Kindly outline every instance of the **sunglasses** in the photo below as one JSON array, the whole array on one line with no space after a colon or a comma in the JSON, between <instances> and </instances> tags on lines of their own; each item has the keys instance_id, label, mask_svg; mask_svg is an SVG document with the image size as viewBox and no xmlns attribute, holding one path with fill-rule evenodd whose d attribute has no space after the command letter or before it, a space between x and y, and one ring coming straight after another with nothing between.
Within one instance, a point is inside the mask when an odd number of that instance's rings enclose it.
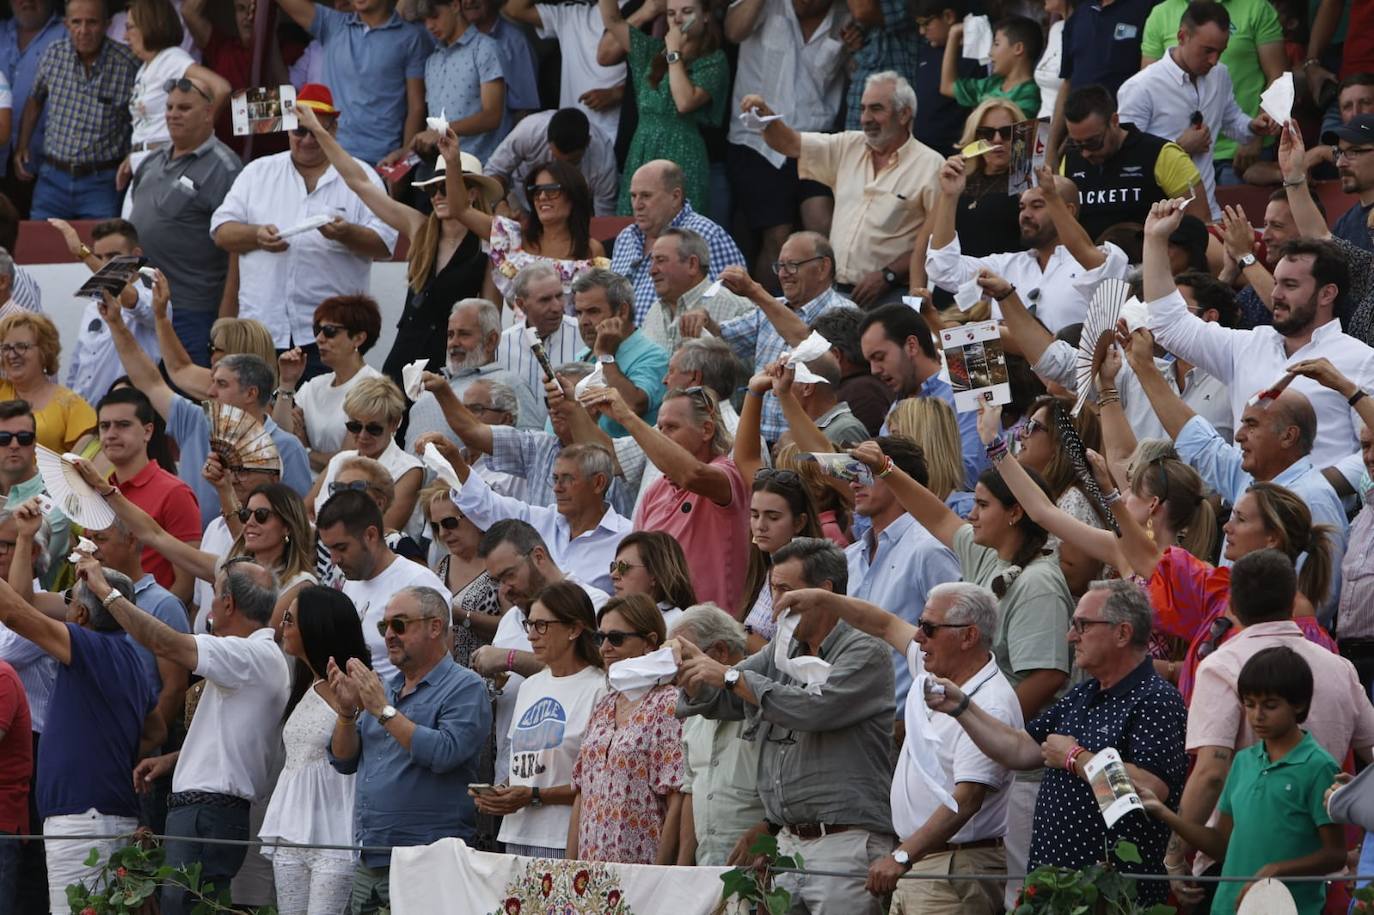
<instances>
[{"instance_id":1,"label":"sunglasses","mask_svg":"<svg viewBox=\"0 0 1374 915\"><path fill-rule=\"evenodd\" d=\"M436 528L441 528L445 530L454 530L458 528L462 519L454 516L450 516L431 522L431 525Z\"/></svg>"},{"instance_id":2,"label":"sunglasses","mask_svg":"<svg viewBox=\"0 0 1374 915\"><path fill-rule=\"evenodd\" d=\"M631 564L621 560L613 560L609 565L609 575L624 577L630 570L640 568L645 568L644 564L639 565Z\"/></svg>"},{"instance_id":3,"label":"sunglasses","mask_svg":"<svg viewBox=\"0 0 1374 915\"><path fill-rule=\"evenodd\" d=\"M599 631L592 633L593 639L599 647L608 641L614 647L621 647L628 638L645 638L644 634L637 632L613 631Z\"/></svg>"},{"instance_id":4,"label":"sunglasses","mask_svg":"<svg viewBox=\"0 0 1374 915\"><path fill-rule=\"evenodd\" d=\"M714 405L704 386L698 385L694 385L683 389L683 394L698 402L708 413L714 410Z\"/></svg>"},{"instance_id":5,"label":"sunglasses","mask_svg":"<svg viewBox=\"0 0 1374 915\"><path fill-rule=\"evenodd\" d=\"M919 618L916 624L926 638L933 638L940 629L957 629L968 628L971 624L962 624L932 623Z\"/></svg>"},{"instance_id":6,"label":"sunglasses","mask_svg":"<svg viewBox=\"0 0 1374 915\"><path fill-rule=\"evenodd\" d=\"M754 481L757 483L774 480L785 485L799 484L801 480L800 474L791 470L771 468L761 468L754 474Z\"/></svg>"},{"instance_id":7,"label":"sunglasses","mask_svg":"<svg viewBox=\"0 0 1374 915\"><path fill-rule=\"evenodd\" d=\"M529 196L533 198L541 196L546 196L552 198L556 198L562 196L564 189L563 185L556 183L550 183L548 184L534 184L529 190Z\"/></svg>"},{"instance_id":8,"label":"sunglasses","mask_svg":"<svg viewBox=\"0 0 1374 915\"><path fill-rule=\"evenodd\" d=\"M422 189L425 194L431 198L446 195L446 182L439 181L432 184L425 185Z\"/></svg>"},{"instance_id":9,"label":"sunglasses","mask_svg":"<svg viewBox=\"0 0 1374 915\"><path fill-rule=\"evenodd\" d=\"M1048 427L1044 424L1034 419L1028 419L1021 428L1019 435L1019 439L1023 441L1027 440L1038 431L1044 431L1048 432Z\"/></svg>"},{"instance_id":10,"label":"sunglasses","mask_svg":"<svg viewBox=\"0 0 1374 915\"><path fill-rule=\"evenodd\" d=\"M1095 136L1080 141L1069 138L1066 142L1067 145L1080 150L1094 152L1100 150L1105 146L1107 139L1106 131Z\"/></svg>"},{"instance_id":11,"label":"sunglasses","mask_svg":"<svg viewBox=\"0 0 1374 915\"><path fill-rule=\"evenodd\" d=\"M282 626L294 625L295 620L293 614L289 611L285 611L282 616L281 621Z\"/></svg>"},{"instance_id":12,"label":"sunglasses","mask_svg":"<svg viewBox=\"0 0 1374 915\"><path fill-rule=\"evenodd\" d=\"M317 113L317 119L321 125L326 131L333 132L337 122L337 118L333 116L322 116ZM299 126L290 131L291 135L302 139L311 133L307 127Z\"/></svg>"},{"instance_id":13,"label":"sunglasses","mask_svg":"<svg viewBox=\"0 0 1374 915\"><path fill-rule=\"evenodd\" d=\"M227 350L213 342L207 343L207 351L210 357L212 357L217 353L227 353Z\"/></svg>"},{"instance_id":14,"label":"sunglasses","mask_svg":"<svg viewBox=\"0 0 1374 915\"><path fill-rule=\"evenodd\" d=\"M404 635L409 624L425 622L429 617L410 617L398 616L378 621L376 625L379 633L384 639L387 635L389 630L394 632L398 635Z\"/></svg>"},{"instance_id":15,"label":"sunglasses","mask_svg":"<svg viewBox=\"0 0 1374 915\"><path fill-rule=\"evenodd\" d=\"M364 431L369 435L375 438L380 437L386 432L385 427L378 423L369 423L365 424L351 419L344 424L347 431L355 436Z\"/></svg>"},{"instance_id":16,"label":"sunglasses","mask_svg":"<svg viewBox=\"0 0 1374 915\"><path fill-rule=\"evenodd\" d=\"M991 141L998 138L1004 139L1008 142L1012 140L1014 133L1014 129L1011 125L996 127L977 127L974 134L975 138L980 140Z\"/></svg>"},{"instance_id":17,"label":"sunglasses","mask_svg":"<svg viewBox=\"0 0 1374 915\"><path fill-rule=\"evenodd\" d=\"M267 508L260 507L255 509L241 508L237 510L236 515L240 523L247 523L250 517L258 523L263 524L271 517L275 514L274 510Z\"/></svg>"},{"instance_id":18,"label":"sunglasses","mask_svg":"<svg viewBox=\"0 0 1374 915\"><path fill-rule=\"evenodd\" d=\"M341 333L347 332L346 326L330 323L320 322L313 325L313 332L315 336L319 336L323 335L326 339L332 339Z\"/></svg>"},{"instance_id":19,"label":"sunglasses","mask_svg":"<svg viewBox=\"0 0 1374 915\"><path fill-rule=\"evenodd\" d=\"M36 437L36 433L28 431L12 432L4 431L0 433L0 447L6 447L10 445L12 441L17 441L20 446L26 447L34 444Z\"/></svg>"},{"instance_id":20,"label":"sunglasses","mask_svg":"<svg viewBox=\"0 0 1374 915\"><path fill-rule=\"evenodd\" d=\"M279 475L280 471L276 469L270 468L235 466L231 466L227 468L231 474L237 477L241 477L250 474Z\"/></svg>"},{"instance_id":21,"label":"sunglasses","mask_svg":"<svg viewBox=\"0 0 1374 915\"><path fill-rule=\"evenodd\" d=\"M1212 622L1209 628L1207 636L1199 645L1195 657L1200 661L1214 652L1225 635L1233 627L1234 623L1232 619L1222 615Z\"/></svg>"},{"instance_id":22,"label":"sunglasses","mask_svg":"<svg viewBox=\"0 0 1374 915\"><path fill-rule=\"evenodd\" d=\"M163 91L166 93L176 90L183 92L195 92L207 101L213 103L213 97L191 80L185 77L177 79L168 79L163 84Z\"/></svg>"},{"instance_id":23,"label":"sunglasses","mask_svg":"<svg viewBox=\"0 0 1374 915\"><path fill-rule=\"evenodd\" d=\"M537 620L521 619L521 625L526 633L536 633L542 637L546 635L550 625L560 624L562 621L554 620Z\"/></svg>"},{"instance_id":24,"label":"sunglasses","mask_svg":"<svg viewBox=\"0 0 1374 915\"><path fill-rule=\"evenodd\" d=\"M359 480L345 483L341 482L333 481L329 483L329 492L331 496L341 492L352 491L366 492L368 489L368 482Z\"/></svg>"}]
</instances>

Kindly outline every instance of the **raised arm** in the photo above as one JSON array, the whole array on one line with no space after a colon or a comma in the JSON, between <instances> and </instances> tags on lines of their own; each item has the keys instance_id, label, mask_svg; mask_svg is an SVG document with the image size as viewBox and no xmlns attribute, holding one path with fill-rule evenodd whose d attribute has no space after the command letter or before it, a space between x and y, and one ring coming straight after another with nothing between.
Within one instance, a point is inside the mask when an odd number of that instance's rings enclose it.
<instances>
[{"instance_id":1,"label":"raised arm","mask_svg":"<svg viewBox=\"0 0 1374 915\"><path fill-rule=\"evenodd\" d=\"M124 322L121 307L107 292L104 296L104 301L99 307L99 312L108 327L119 358L133 385L147 396L156 410L165 419L170 418L173 391L163 379L157 367L140 345ZM166 286L166 279L159 270L155 284Z\"/></svg>"},{"instance_id":2,"label":"raised arm","mask_svg":"<svg viewBox=\"0 0 1374 915\"><path fill-rule=\"evenodd\" d=\"M1138 328L1131 334L1127 357L1134 372L1154 411L1170 438L1176 439L1184 427L1196 414L1169 385L1154 362L1154 336L1147 328Z\"/></svg>"},{"instance_id":3,"label":"raised arm","mask_svg":"<svg viewBox=\"0 0 1374 915\"><path fill-rule=\"evenodd\" d=\"M956 95L956 85L958 78L958 64L962 53L963 31L963 23L959 22L949 28L941 62L939 91L941 95L953 99Z\"/></svg>"},{"instance_id":4,"label":"raised arm","mask_svg":"<svg viewBox=\"0 0 1374 915\"><path fill-rule=\"evenodd\" d=\"M691 78L688 61L680 56L675 63L669 65L668 72L670 91L679 114L685 115L702 108L710 103L712 97L710 91L695 83ZM665 37L666 51L680 53L685 38L677 23L670 23ZM699 21L694 28L698 30L706 28L706 24Z\"/></svg>"},{"instance_id":5,"label":"raised arm","mask_svg":"<svg viewBox=\"0 0 1374 915\"><path fill-rule=\"evenodd\" d=\"M951 681L935 677L935 682L944 689L943 695L933 695L927 698L927 703L932 709L953 716L979 749L990 758L1006 768L1022 771L1040 769L1045 765L1041 747L1025 729L1013 728L984 711Z\"/></svg>"},{"instance_id":6,"label":"raised arm","mask_svg":"<svg viewBox=\"0 0 1374 915\"><path fill-rule=\"evenodd\" d=\"M739 45L752 34L758 22L758 18L765 5L766 0L739 0L728 7L724 21L724 34L727 41Z\"/></svg>"},{"instance_id":7,"label":"raised arm","mask_svg":"<svg viewBox=\"0 0 1374 915\"><path fill-rule=\"evenodd\" d=\"M805 411L792 389L795 379L795 368L783 368L779 365L773 375L773 392L784 414L788 429L794 443L804 451L824 453L836 451L835 447Z\"/></svg>"},{"instance_id":8,"label":"raised arm","mask_svg":"<svg viewBox=\"0 0 1374 915\"><path fill-rule=\"evenodd\" d=\"M446 166L446 199L452 215L483 240L489 240L491 236L493 217L469 205L466 184L462 177L459 139L450 129L438 141L439 153L444 157Z\"/></svg>"},{"instance_id":9,"label":"raised arm","mask_svg":"<svg viewBox=\"0 0 1374 915\"><path fill-rule=\"evenodd\" d=\"M194 670L198 664L198 648L195 635L178 632L121 596L107 600L114 590L105 579L99 562L88 555L77 564L77 576L82 578L91 592L119 622L127 634L158 657L167 659L188 670Z\"/></svg>"},{"instance_id":10,"label":"raised arm","mask_svg":"<svg viewBox=\"0 0 1374 915\"><path fill-rule=\"evenodd\" d=\"M1316 204L1309 188L1305 159L1305 149L1300 130L1295 121L1290 120L1283 128L1280 136L1278 158L1286 194L1295 223L1301 235L1321 239L1330 238L1332 233Z\"/></svg>"},{"instance_id":11,"label":"raised arm","mask_svg":"<svg viewBox=\"0 0 1374 915\"><path fill-rule=\"evenodd\" d=\"M422 383L426 391L430 392L437 402L449 426L469 448L481 453L490 454L493 447L493 438L491 426L481 421L463 404L446 379L442 375L426 372L422 377Z\"/></svg>"},{"instance_id":12,"label":"raised arm","mask_svg":"<svg viewBox=\"0 0 1374 915\"><path fill-rule=\"evenodd\" d=\"M770 148L790 158L801 158L801 133L786 124L784 120L780 119L766 123L762 133L763 138ZM746 112L756 109L761 117L771 116L775 113L761 96L755 94L745 95L740 104L740 112ZM610 0L600 0L604 3Z\"/></svg>"},{"instance_id":13,"label":"raised arm","mask_svg":"<svg viewBox=\"0 0 1374 915\"><path fill-rule=\"evenodd\" d=\"M790 348L796 347L810 336L811 330L800 314L775 297L764 287L753 279L745 268L737 265L731 265L722 270L718 278L727 289L747 299L757 307ZM711 332L720 336L719 326L713 328L708 325Z\"/></svg>"},{"instance_id":14,"label":"raised arm","mask_svg":"<svg viewBox=\"0 0 1374 915\"><path fill-rule=\"evenodd\" d=\"M868 441L849 451L851 455L862 462L883 479L904 509L944 545L952 548L956 534L966 523L937 496L888 460L876 442Z\"/></svg>"},{"instance_id":15,"label":"raised arm","mask_svg":"<svg viewBox=\"0 0 1374 915\"><path fill-rule=\"evenodd\" d=\"M185 77L195 79L205 84L212 99L212 114L217 115L228 104L232 90L230 83L216 72L205 66L198 64L192 64L185 72Z\"/></svg>"},{"instance_id":16,"label":"raised arm","mask_svg":"<svg viewBox=\"0 0 1374 915\"><path fill-rule=\"evenodd\" d=\"M310 0L276 0L282 10L301 28L309 32L316 14L315 3Z\"/></svg>"},{"instance_id":17,"label":"raised arm","mask_svg":"<svg viewBox=\"0 0 1374 915\"><path fill-rule=\"evenodd\" d=\"M1000 306L1003 321L1019 346L1024 357L1033 365L1041 360L1046 351L1055 342L1055 337L1038 321L1027 310L1014 287L1006 280L986 268L981 268L977 279L978 285Z\"/></svg>"},{"instance_id":18,"label":"raised arm","mask_svg":"<svg viewBox=\"0 0 1374 915\"><path fill-rule=\"evenodd\" d=\"M630 48L630 26L621 12L615 0L598 0L598 6L605 30L619 45L623 52L628 52Z\"/></svg>"},{"instance_id":19,"label":"raised arm","mask_svg":"<svg viewBox=\"0 0 1374 915\"><path fill-rule=\"evenodd\" d=\"M930 250L944 249L956 239L956 207L958 198L965 191L967 176L965 158L961 155L956 155L947 159L939 172L940 192L936 199L936 204L930 219L931 227L929 245Z\"/></svg>"},{"instance_id":20,"label":"raised arm","mask_svg":"<svg viewBox=\"0 0 1374 915\"><path fill-rule=\"evenodd\" d=\"M501 13L511 21L528 25L536 29L543 29L544 25L534 0L507 0Z\"/></svg>"},{"instance_id":21,"label":"raised arm","mask_svg":"<svg viewBox=\"0 0 1374 915\"><path fill-rule=\"evenodd\" d=\"M773 389L773 377L769 371L758 372L750 378L744 403L739 415L739 421L734 435L733 458L744 480L753 480L755 473L764 466L760 446L761 415L764 398L767 392Z\"/></svg>"},{"instance_id":22,"label":"raised arm","mask_svg":"<svg viewBox=\"0 0 1374 915\"><path fill-rule=\"evenodd\" d=\"M1123 483L1128 479L1127 465L1137 446L1136 437L1122 406L1118 392L1117 381L1124 361L1120 345L1113 345L1108 349L1097 377L1097 384L1099 396L1099 418L1101 423L1104 453L1112 475Z\"/></svg>"},{"instance_id":23,"label":"raised arm","mask_svg":"<svg viewBox=\"0 0 1374 915\"><path fill-rule=\"evenodd\" d=\"M65 623L49 617L26 602L10 587L8 582L0 578L0 619L9 629L28 640L63 665L70 664L72 657L70 634Z\"/></svg>"},{"instance_id":24,"label":"raised arm","mask_svg":"<svg viewBox=\"0 0 1374 915\"><path fill-rule=\"evenodd\" d=\"M775 619L785 611L800 613L811 611L833 612L841 619L858 630L887 642L898 653L905 654L907 648L916 637L917 627L877 605L857 598L848 597L822 588L806 588L785 593L775 601L773 611Z\"/></svg>"},{"instance_id":25,"label":"raised arm","mask_svg":"<svg viewBox=\"0 0 1374 915\"><path fill-rule=\"evenodd\" d=\"M211 374L210 370L193 362L176 332L169 310L170 292L168 282L160 272L153 285L152 302L155 332L158 342L163 364L170 380L193 400L202 400L206 398L211 384Z\"/></svg>"},{"instance_id":26,"label":"raised arm","mask_svg":"<svg viewBox=\"0 0 1374 915\"><path fill-rule=\"evenodd\" d=\"M1287 370L1295 374L1312 379L1348 400L1362 389L1342 373L1325 357L1312 359L1302 360L1290 365ZM1364 392L1365 396L1361 397L1354 405L1354 409L1366 426L1374 430L1374 397L1369 396L1371 392Z\"/></svg>"},{"instance_id":27,"label":"raised arm","mask_svg":"<svg viewBox=\"0 0 1374 915\"><path fill-rule=\"evenodd\" d=\"M1223 282L1230 282L1228 275L1232 277L1239 273L1252 286L1264 306L1272 313L1272 293L1274 285L1273 276L1261 261L1254 257L1255 240L1254 231L1243 209L1239 206L1233 207L1229 205L1223 208L1222 225L1222 239L1228 259L1227 265L1221 276ZM1241 260L1248 257L1250 261L1249 265L1242 264Z\"/></svg>"},{"instance_id":28,"label":"raised arm","mask_svg":"<svg viewBox=\"0 0 1374 915\"><path fill-rule=\"evenodd\" d=\"M1056 175L1050 164L1044 164L1036 172L1040 187L1044 190L1046 208L1057 231L1060 242L1083 268L1091 271L1104 264L1107 258L1072 212L1060 189L1074 188L1069 179Z\"/></svg>"},{"instance_id":29,"label":"raised arm","mask_svg":"<svg viewBox=\"0 0 1374 915\"><path fill-rule=\"evenodd\" d=\"M180 9L182 20L196 45L203 50L209 43L213 36L213 26L210 20L206 17L205 8L207 0L184 0Z\"/></svg>"}]
</instances>

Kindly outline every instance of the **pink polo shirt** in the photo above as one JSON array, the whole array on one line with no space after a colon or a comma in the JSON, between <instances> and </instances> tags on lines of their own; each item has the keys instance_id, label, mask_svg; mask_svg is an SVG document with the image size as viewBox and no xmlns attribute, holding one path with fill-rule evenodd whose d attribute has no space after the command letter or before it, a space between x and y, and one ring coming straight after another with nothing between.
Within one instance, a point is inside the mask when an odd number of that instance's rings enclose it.
<instances>
[{"instance_id":1,"label":"pink polo shirt","mask_svg":"<svg viewBox=\"0 0 1374 915\"><path fill-rule=\"evenodd\" d=\"M1313 703L1303 727L1335 759L1342 762L1352 748L1374 746L1374 707L1363 690L1350 661L1308 640L1295 622L1288 620L1247 626L1201 662L1198 668L1187 720L1186 748L1191 752L1207 745L1241 750L1257 741L1247 722L1236 685L1241 668L1254 655L1266 648L1282 645L1293 649L1311 666L1314 682Z\"/></svg>"},{"instance_id":2,"label":"pink polo shirt","mask_svg":"<svg viewBox=\"0 0 1374 915\"><path fill-rule=\"evenodd\" d=\"M665 476L651 484L642 498L634 520L634 529L661 531L676 539L683 549L698 601L713 601L729 613L736 613L742 600L745 575L749 556L748 490L736 465L728 455L721 455L710 462L729 476L731 499L728 505L720 506L708 498L679 487Z\"/></svg>"}]
</instances>

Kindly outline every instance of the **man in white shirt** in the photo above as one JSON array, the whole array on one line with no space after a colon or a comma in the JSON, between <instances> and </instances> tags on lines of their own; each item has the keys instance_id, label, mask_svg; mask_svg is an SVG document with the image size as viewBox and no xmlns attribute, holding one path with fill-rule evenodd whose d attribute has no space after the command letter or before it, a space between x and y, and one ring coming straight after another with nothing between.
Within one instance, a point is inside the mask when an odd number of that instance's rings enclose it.
<instances>
[{"instance_id":1,"label":"man in white shirt","mask_svg":"<svg viewBox=\"0 0 1374 915\"><path fill-rule=\"evenodd\" d=\"M496 365L508 371L534 394L529 417L522 416L522 424L527 428L542 428L548 417L543 397L544 372L526 339L526 327L533 327L552 366L574 361L583 345L576 319L566 312L563 284L555 269L544 261L523 268L513 280L514 304L525 316L524 322L514 324L502 333L496 356Z\"/></svg>"},{"instance_id":2,"label":"man in white shirt","mask_svg":"<svg viewBox=\"0 0 1374 915\"><path fill-rule=\"evenodd\" d=\"M447 326L446 374L449 387L460 398L477 381L495 381L509 386L518 396L517 426L537 428L530 417L537 415L539 402L525 382L503 367L496 358L501 339L501 320L499 307L484 299L468 298L459 301L452 307ZM405 433L406 451L413 451L419 438L427 433L439 432L457 443L456 434L451 430L435 394L425 391L410 407Z\"/></svg>"},{"instance_id":3,"label":"man in white shirt","mask_svg":"<svg viewBox=\"0 0 1374 915\"><path fill-rule=\"evenodd\" d=\"M981 258L962 255L955 225L956 204L966 185L966 162L960 154L948 159L940 173L940 196L931 219L932 229L926 268L930 282L954 294L976 277L980 268L989 269L1008 280L1038 319L1052 332L1083 320L1096 283L1107 277L1123 278L1130 267L1123 250L1110 242L1098 247L1076 219L1079 192L1072 181L1045 168L1036 171L1040 185L1023 192L1020 198L1020 237L1027 250L991 254ZM1000 317L1000 312L994 304L994 315Z\"/></svg>"},{"instance_id":4,"label":"man in white shirt","mask_svg":"<svg viewBox=\"0 0 1374 915\"><path fill-rule=\"evenodd\" d=\"M619 188L618 172L612 142L597 128L592 126L585 112L576 106L535 113L521 119L485 162L483 172L501 182L513 207L522 212L528 212L529 206L525 186L526 179L539 164L552 160L563 161L576 166L586 179L593 200L595 216L610 216L615 214Z\"/></svg>"},{"instance_id":5,"label":"man in white shirt","mask_svg":"<svg viewBox=\"0 0 1374 915\"><path fill-rule=\"evenodd\" d=\"M478 546L478 556L483 559L487 571L498 584L502 604L511 607L501 619L491 644L479 648L472 654L470 667L482 676L504 682L496 699L495 730L497 744L495 777L497 782L505 782L509 771L510 725L521 683L545 667L533 653L524 625L529 608L545 587L558 581L569 580L585 589L597 612L610 597L607 593L563 571L551 560L549 548L535 528L526 521L507 519L496 522L488 528Z\"/></svg>"},{"instance_id":6,"label":"man in white shirt","mask_svg":"<svg viewBox=\"0 0 1374 915\"><path fill-rule=\"evenodd\" d=\"M369 210L332 167L314 136L303 128L289 132L290 151L256 159L242 170L211 219L210 230L218 246L240 256L238 317L257 319L268 328L278 351L299 346L308 356L306 378L323 372L311 322L317 305L331 296L369 293L371 261L392 256L398 233ZM330 100L309 103L327 130L336 132L339 113ZM369 180L382 190L382 181L371 166L358 160Z\"/></svg>"},{"instance_id":7,"label":"man in white shirt","mask_svg":"<svg viewBox=\"0 0 1374 915\"><path fill-rule=\"evenodd\" d=\"M731 111L739 111L744 96L757 95L767 99L795 130L825 132L833 128L842 102L847 60L842 33L849 20L847 8L834 0L741 0L728 6L724 23L725 37L740 46L739 61L733 87ZM828 187L817 181L799 179L796 161L771 148L758 131L750 130L736 117L730 119L728 129L727 168L736 197L752 228L760 234L760 248L754 263L753 276L760 282L770 282L772 268L800 208L801 224L811 230L828 228L835 203Z\"/></svg>"},{"instance_id":8,"label":"man in white shirt","mask_svg":"<svg viewBox=\"0 0 1374 915\"><path fill-rule=\"evenodd\" d=\"M1215 197L1214 139L1220 132L1242 144L1252 143L1258 136L1274 132L1272 120L1262 113L1253 119L1238 105L1228 69L1218 61L1230 41L1231 17L1221 3L1207 1L1190 3L1179 24L1178 45L1168 50L1163 57L1124 82L1117 93L1119 120L1131 124L1144 133L1175 140L1191 157L1199 171L1213 220L1222 214Z\"/></svg>"},{"instance_id":9,"label":"man in white shirt","mask_svg":"<svg viewBox=\"0 0 1374 915\"><path fill-rule=\"evenodd\" d=\"M867 889L878 896L894 892L892 915L992 915L1004 911L1001 883L952 880L898 880L907 871L925 874L998 873L1007 868L1002 840L1006 832L1008 800L1012 779L1009 770L983 753L952 716L935 714L926 705L924 689L930 676L953 681L989 715L1015 730L1024 727L1019 701L989 650L998 622L998 599L991 591L971 583L951 582L932 588L919 618L913 624L869 602L816 589L789 592L778 600L777 607L803 613L817 608L833 612L856 629L883 639L904 656L910 674L917 682L905 702L906 737L898 758L891 789L893 827L901 842L894 851L870 865Z\"/></svg>"},{"instance_id":10,"label":"man in white shirt","mask_svg":"<svg viewBox=\"0 0 1374 915\"><path fill-rule=\"evenodd\" d=\"M180 633L123 598L99 576L87 576L87 584L131 637L158 656L172 661L204 679L206 685L180 752L142 761L132 773L140 791L175 766L165 832L185 839L166 843L167 863L175 867L199 862L204 880L224 889L245 860L245 847L202 844L197 839L243 838L248 832L250 803L269 797L282 756L281 716L290 692L290 673L286 657L274 640L270 621L278 594L275 575L246 557L227 559L217 578L210 616L213 634L195 635ZM187 915L195 903L177 886L166 886L161 908L170 915ZM95 560L86 559L82 565L99 568Z\"/></svg>"},{"instance_id":11,"label":"man in white shirt","mask_svg":"<svg viewBox=\"0 0 1374 915\"><path fill-rule=\"evenodd\" d=\"M331 560L344 573L346 580L341 590L353 601L362 622L364 638L372 654L372 668L385 682L397 672L389 658L384 637L378 632L377 623L383 618L389 598L403 587L430 587L447 596L448 592L440 579L425 566L401 558L387 546L384 536L385 529L380 509L368 493L356 490L346 490L335 494L326 501L317 516L317 533Z\"/></svg>"},{"instance_id":12,"label":"man in white shirt","mask_svg":"<svg viewBox=\"0 0 1374 915\"><path fill-rule=\"evenodd\" d=\"M1363 390L1374 388L1374 349L1343 333L1334 312L1351 283L1343 255L1333 242L1303 238L1282 244L1274 270L1273 325L1246 330L1230 330L1191 314L1173 279L1168 260L1168 238L1181 221L1180 200L1155 203L1146 224L1143 263L1143 291L1149 312L1149 326L1159 343L1168 351L1203 369L1229 386L1232 414L1241 417L1250 398L1278 382L1290 365L1302 360L1324 357ZM1288 388L1308 396L1319 420L1310 460L1321 470L1359 450L1352 409L1342 396L1307 378L1297 377Z\"/></svg>"}]
</instances>

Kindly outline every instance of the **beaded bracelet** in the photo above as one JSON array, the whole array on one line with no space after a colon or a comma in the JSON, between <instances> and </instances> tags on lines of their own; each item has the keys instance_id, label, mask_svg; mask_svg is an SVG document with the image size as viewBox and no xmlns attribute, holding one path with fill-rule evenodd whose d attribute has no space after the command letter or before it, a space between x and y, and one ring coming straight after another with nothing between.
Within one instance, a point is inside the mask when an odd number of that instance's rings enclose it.
<instances>
[{"instance_id":1,"label":"beaded bracelet","mask_svg":"<svg viewBox=\"0 0 1374 915\"><path fill-rule=\"evenodd\" d=\"M891 474L895 468L895 464L893 460L890 456L885 456L885 462L882 468L876 472L876 476L880 478L885 478Z\"/></svg>"},{"instance_id":2,"label":"beaded bracelet","mask_svg":"<svg viewBox=\"0 0 1374 915\"><path fill-rule=\"evenodd\" d=\"M1064 766L1065 770L1071 774L1077 775L1076 764L1076 758L1087 750L1080 745L1076 745L1068 751Z\"/></svg>"},{"instance_id":3,"label":"beaded bracelet","mask_svg":"<svg viewBox=\"0 0 1374 915\"><path fill-rule=\"evenodd\" d=\"M986 445L986 454L990 461L995 463L999 462L1006 457L1009 452L1009 446L1006 440L1003 436L999 435L991 442Z\"/></svg>"},{"instance_id":4,"label":"beaded bracelet","mask_svg":"<svg viewBox=\"0 0 1374 915\"><path fill-rule=\"evenodd\" d=\"M506 661L506 672L513 672L513 667L516 655L516 649L511 649L508 653Z\"/></svg>"},{"instance_id":5,"label":"beaded bracelet","mask_svg":"<svg viewBox=\"0 0 1374 915\"><path fill-rule=\"evenodd\" d=\"M1109 492L1104 494L1103 501L1106 506L1110 507L1122 498L1121 494L1119 489L1114 489Z\"/></svg>"}]
</instances>

